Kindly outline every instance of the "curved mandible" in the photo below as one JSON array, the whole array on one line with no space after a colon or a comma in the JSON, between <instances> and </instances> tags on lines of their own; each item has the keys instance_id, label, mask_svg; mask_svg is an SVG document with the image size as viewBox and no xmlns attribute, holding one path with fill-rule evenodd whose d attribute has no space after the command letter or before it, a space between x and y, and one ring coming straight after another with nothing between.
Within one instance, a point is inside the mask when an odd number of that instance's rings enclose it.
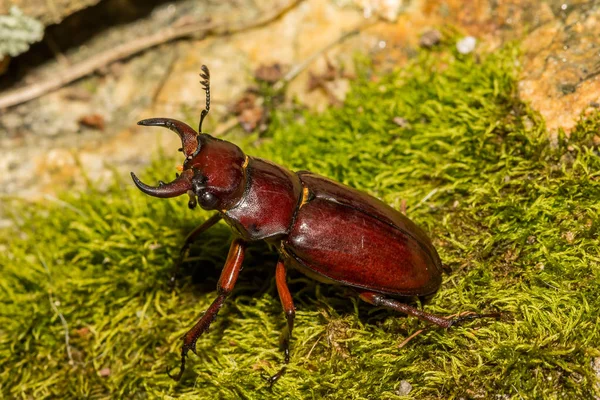
<instances>
[{"instance_id":1,"label":"curved mandible","mask_svg":"<svg viewBox=\"0 0 600 400\"><path fill-rule=\"evenodd\" d=\"M166 198L175 197L186 193L192 189L192 184L191 179L193 176L193 170L184 170L176 179L169 183L165 183L159 180L159 185L156 187L149 186L140 181L132 171L131 176L136 186L143 192L153 197Z\"/></svg>"},{"instance_id":2,"label":"curved mandible","mask_svg":"<svg viewBox=\"0 0 600 400\"><path fill-rule=\"evenodd\" d=\"M183 122L169 118L151 118L140 121L136 124L144 126L160 126L165 127L178 134L182 141L182 151L186 157L191 157L198 148L198 134L188 125Z\"/></svg>"}]
</instances>

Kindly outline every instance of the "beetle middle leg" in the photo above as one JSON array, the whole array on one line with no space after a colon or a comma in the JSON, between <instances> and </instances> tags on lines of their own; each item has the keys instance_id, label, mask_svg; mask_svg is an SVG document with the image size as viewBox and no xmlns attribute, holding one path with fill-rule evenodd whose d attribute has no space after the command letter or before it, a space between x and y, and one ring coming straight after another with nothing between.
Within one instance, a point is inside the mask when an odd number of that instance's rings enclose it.
<instances>
[{"instance_id":1,"label":"beetle middle leg","mask_svg":"<svg viewBox=\"0 0 600 400\"><path fill-rule=\"evenodd\" d=\"M266 378L267 383L271 386L285 373L286 366L289 362L290 357L289 346L293 328L295 315L295 309L292 297L286 281L287 270L283 259L280 258L277 263L275 276L276 278L276 284L280 300L284 310L287 322L287 323L280 337L280 346L283 350L284 354L284 365L277 373L270 377Z\"/></svg>"},{"instance_id":2,"label":"beetle middle leg","mask_svg":"<svg viewBox=\"0 0 600 400\"><path fill-rule=\"evenodd\" d=\"M394 310L416 317L423 321L428 322L443 328L449 328L452 326L467 320L490 317L493 318L499 318L500 314L496 313L490 314L473 314L455 317L456 318L449 319L436 315L428 313L393 299L389 298L384 295L374 292L361 292L359 297L366 302L375 306L379 306Z\"/></svg>"},{"instance_id":3,"label":"beetle middle leg","mask_svg":"<svg viewBox=\"0 0 600 400\"><path fill-rule=\"evenodd\" d=\"M246 242L238 238L234 239L230 247L229 253L217 285L218 296L197 323L184 335L183 339L184 343L181 352L181 364L180 371L177 375L173 376L168 373L174 380L179 380L183 374L185 367L185 362L187 354L190 350L196 354L196 343L198 339L209 327L216 317L226 298L232 291L240 272L246 247Z\"/></svg>"},{"instance_id":4,"label":"beetle middle leg","mask_svg":"<svg viewBox=\"0 0 600 400\"><path fill-rule=\"evenodd\" d=\"M210 218L190 232L186 238L185 242L180 251L179 257L171 273L170 281L170 285L175 285L178 275L182 265L189 255L190 249L191 244L195 242L200 235L220 221L222 218L222 214L214 214Z\"/></svg>"}]
</instances>

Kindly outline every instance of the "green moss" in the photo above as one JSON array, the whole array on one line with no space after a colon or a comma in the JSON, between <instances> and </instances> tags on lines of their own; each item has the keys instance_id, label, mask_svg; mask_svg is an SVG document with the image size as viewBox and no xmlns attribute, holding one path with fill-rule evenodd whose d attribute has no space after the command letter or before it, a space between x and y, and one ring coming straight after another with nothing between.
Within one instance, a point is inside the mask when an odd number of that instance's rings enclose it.
<instances>
[{"instance_id":1,"label":"green moss","mask_svg":"<svg viewBox=\"0 0 600 400\"><path fill-rule=\"evenodd\" d=\"M0 256L0 387L6 398L170 398L322 398L365 399L431 398L587 398L600 394L591 361L600 355L600 247L598 243L600 203L600 157L592 139L600 127L600 115L582 121L570 138L562 134L556 147L547 143L544 122L517 97L515 67L518 54L513 46L482 57L461 56L448 49L421 53L404 71L378 77L365 67L343 106L320 115L275 113L273 126L257 148L244 144L245 151L297 169L310 169L376 195L398 209L404 198L411 218L430 233L450 273L426 310L444 315L465 311L503 311L503 321L481 320L448 330L427 329L400 349L401 342L426 325L417 320L362 304L341 288L317 284L297 273L290 276L297 314L289 371L269 392L261 378L262 372L275 373L283 359L276 345L284 320L272 276L277 256L260 243L252 247L238 285L209 332L198 342L198 356L190 355L188 371L178 385L167 377L166 369L177 366L180 338L214 299L216 281L227 252L230 231L221 223L202 237L180 287L172 292L166 283L185 234L209 214L187 210L185 199L163 200L143 196L128 182L118 182L107 192L90 191L37 207L11 204L19 228L0 233L7 246ZM161 179L173 173L163 166L176 163L160 159L145 178ZM413 386L407 397L398 393L402 380ZM399 127L393 117L403 117L411 126ZM65 322L68 326L70 362L65 341Z\"/></svg>"}]
</instances>

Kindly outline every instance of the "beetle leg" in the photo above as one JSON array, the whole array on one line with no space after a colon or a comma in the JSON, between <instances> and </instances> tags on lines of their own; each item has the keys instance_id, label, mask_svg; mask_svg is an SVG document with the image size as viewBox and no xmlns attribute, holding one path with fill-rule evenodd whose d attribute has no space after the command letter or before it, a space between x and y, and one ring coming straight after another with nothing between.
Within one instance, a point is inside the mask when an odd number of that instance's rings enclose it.
<instances>
[{"instance_id":1,"label":"beetle leg","mask_svg":"<svg viewBox=\"0 0 600 400\"><path fill-rule=\"evenodd\" d=\"M289 346L293 328L295 315L295 309L292 297L286 282L286 276L287 270L283 260L281 257L277 263L275 276L276 278L276 284L279 296L281 302L286 316L287 324L282 332L280 339L280 346L284 352L284 363L288 365L290 357ZM266 379L270 387L285 373L286 368L285 364L276 374Z\"/></svg>"},{"instance_id":2,"label":"beetle leg","mask_svg":"<svg viewBox=\"0 0 600 400\"><path fill-rule=\"evenodd\" d=\"M467 320L490 317L495 318L499 318L501 314L472 314L449 319L422 311L393 299L388 298L381 294L373 292L360 292L360 298L366 302L376 306L380 306L398 311L418 318L422 320L444 328L449 328L454 325Z\"/></svg>"},{"instance_id":3,"label":"beetle leg","mask_svg":"<svg viewBox=\"0 0 600 400\"><path fill-rule=\"evenodd\" d=\"M177 279L181 266L189 255L190 249L191 244L196 241L201 234L213 226L222 219L222 214L215 214L208 219L204 223L197 227L189 233L185 240L185 242L180 251L180 256L173 269L170 279L170 284L174 285Z\"/></svg>"},{"instance_id":4,"label":"beetle leg","mask_svg":"<svg viewBox=\"0 0 600 400\"><path fill-rule=\"evenodd\" d=\"M201 335L208 330L209 326L216 317L226 298L231 292L235 284L242 266L246 244L242 239L237 238L232 241L229 253L217 285L218 296L213 302L197 323L184 335L183 339L184 343L181 352L181 363L180 372L175 376L168 375L176 380L180 379L185 369L185 362L187 354L190 350L196 353L196 342Z\"/></svg>"},{"instance_id":5,"label":"beetle leg","mask_svg":"<svg viewBox=\"0 0 600 400\"><path fill-rule=\"evenodd\" d=\"M295 309L292 297L286 282L286 276L287 270L283 260L280 258L276 267L276 284L279 296L281 302L286 316L287 324L282 333L280 341L280 344L283 349L285 358L285 363L287 364L290 358L289 349L289 344L294 324L295 313Z\"/></svg>"}]
</instances>

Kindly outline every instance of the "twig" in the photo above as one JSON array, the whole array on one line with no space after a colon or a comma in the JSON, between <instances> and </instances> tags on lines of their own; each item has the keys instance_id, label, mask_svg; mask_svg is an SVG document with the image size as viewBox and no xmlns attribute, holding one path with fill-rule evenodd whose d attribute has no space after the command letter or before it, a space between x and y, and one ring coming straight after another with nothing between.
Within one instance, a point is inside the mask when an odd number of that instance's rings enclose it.
<instances>
[{"instance_id":1,"label":"twig","mask_svg":"<svg viewBox=\"0 0 600 400\"><path fill-rule=\"evenodd\" d=\"M416 209L427 201L438 192L439 189L438 188L434 188L433 190L429 192L426 196L417 203L413 209L413 210Z\"/></svg>"},{"instance_id":2,"label":"twig","mask_svg":"<svg viewBox=\"0 0 600 400\"><path fill-rule=\"evenodd\" d=\"M310 357L311 353L312 353L316 346L323 337L325 334L326 333L322 333L317 339L309 351L306 357L305 356L305 360L308 360Z\"/></svg>"},{"instance_id":3,"label":"twig","mask_svg":"<svg viewBox=\"0 0 600 400\"><path fill-rule=\"evenodd\" d=\"M42 197L45 199L56 203L60 205L73 211L82 216L86 216L88 215L78 208L67 202L48 194L46 194Z\"/></svg>"},{"instance_id":4,"label":"twig","mask_svg":"<svg viewBox=\"0 0 600 400\"><path fill-rule=\"evenodd\" d=\"M406 216L407 206L407 201L406 199L402 199L401 201L400 208L401 213Z\"/></svg>"},{"instance_id":5,"label":"twig","mask_svg":"<svg viewBox=\"0 0 600 400\"><path fill-rule=\"evenodd\" d=\"M49 48L63 68L68 68L71 64L67 57L63 53L58 45L54 40L50 33L46 32L44 36L45 41Z\"/></svg>"},{"instance_id":6,"label":"twig","mask_svg":"<svg viewBox=\"0 0 600 400\"><path fill-rule=\"evenodd\" d=\"M59 317L64 330L65 341L66 349L69 361L69 365L74 365L74 361L72 355L70 345L70 340L69 329L68 324L63 314L59 310L54 301L51 291L48 292L49 299L51 306L54 311Z\"/></svg>"},{"instance_id":7,"label":"twig","mask_svg":"<svg viewBox=\"0 0 600 400\"><path fill-rule=\"evenodd\" d=\"M368 24L364 24L350 31L345 33L324 47L320 49L298 64L297 64L273 86L274 90L280 90L304 70L315 60L321 55L336 46L340 44L351 37L356 35L366 28L371 26L375 23L370 23Z\"/></svg>"},{"instance_id":8,"label":"twig","mask_svg":"<svg viewBox=\"0 0 600 400\"><path fill-rule=\"evenodd\" d=\"M181 26L170 26L151 35L135 39L129 42L122 44L100 53L82 62L75 64L64 70L58 71L48 79L33 83L29 85L9 91L0 98L0 110L29 101L66 85L118 60L130 57L138 53L164 43L183 38L197 36L203 38L209 35L229 35L261 27L279 18L304 0L292 0L287 4L249 23L243 23L237 26L230 27L228 23L220 24L197 22Z\"/></svg>"},{"instance_id":9,"label":"twig","mask_svg":"<svg viewBox=\"0 0 600 400\"><path fill-rule=\"evenodd\" d=\"M519 396L520 399L523 400L523 398L519 391L515 386L516 385L512 384L511 385L515 390Z\"/></svg>"},{"instance_id":10,"label":"twig","mask_svg":"<svg viewBox=\"0 0 600 400\"><path fill-rule=\"evenodd\" d=\"M161 80L156 89L152 98L152 104L155 104L157 99L170 77L176 62L179 58L179 52L175 48L175 53L173 57L169 61L166 69L162 76Z\"/></svg>"},{"instance_id":11,"label":"twig","mask_svg":"<svg viewBox=\"0 0 600 400\"><path fill-rule=\"evenodd\" d=\"M473 315L477 313L470 311L463 311L458 313L457 313L446 316L445 319L450 320L459 317L467 316L468 315Z\"/></svg>"},{"instance_id":12,"label":"twig","mask_svg":"<svg viewBox=\"0 0 600 400\"><path fill-rule=\"evenodd\" d=\"M59 317L64 330L65 342L67 354L69 361L69 365L74 365L74 361L72 355L70 344L70 340L69 329L67 321L63 314L59 310L52 295L52 289L48 289L48 295L50 304L53 310ZM42 256L38 252L38 258L40 262L46 271L49 279L50 283L52 282L50 271L45 261Z\"/></svg>"},{"instance_id":13,"label":"twig","mask_svg":"<svg viewBox=\"0 0 600 400\"><path fill-rule=\"evenodd\" d=\"M210 135L218 137L223 135L235 127L238 126L239 122L237 117L231 117L222 123L218 125L217 126L215 130Z\"/></svg>"},{"instance_id":14,"label":"twig","mask_svg":"<svg viewBox=\"0 0 600 400\"><path fill-rule=\"evenodd\" d=\"M420 329L408 337L398 345L399 350L400 349L407 345L411 340L423 332L424 332L425 329Z\"/></svg>"}]
</instances>

